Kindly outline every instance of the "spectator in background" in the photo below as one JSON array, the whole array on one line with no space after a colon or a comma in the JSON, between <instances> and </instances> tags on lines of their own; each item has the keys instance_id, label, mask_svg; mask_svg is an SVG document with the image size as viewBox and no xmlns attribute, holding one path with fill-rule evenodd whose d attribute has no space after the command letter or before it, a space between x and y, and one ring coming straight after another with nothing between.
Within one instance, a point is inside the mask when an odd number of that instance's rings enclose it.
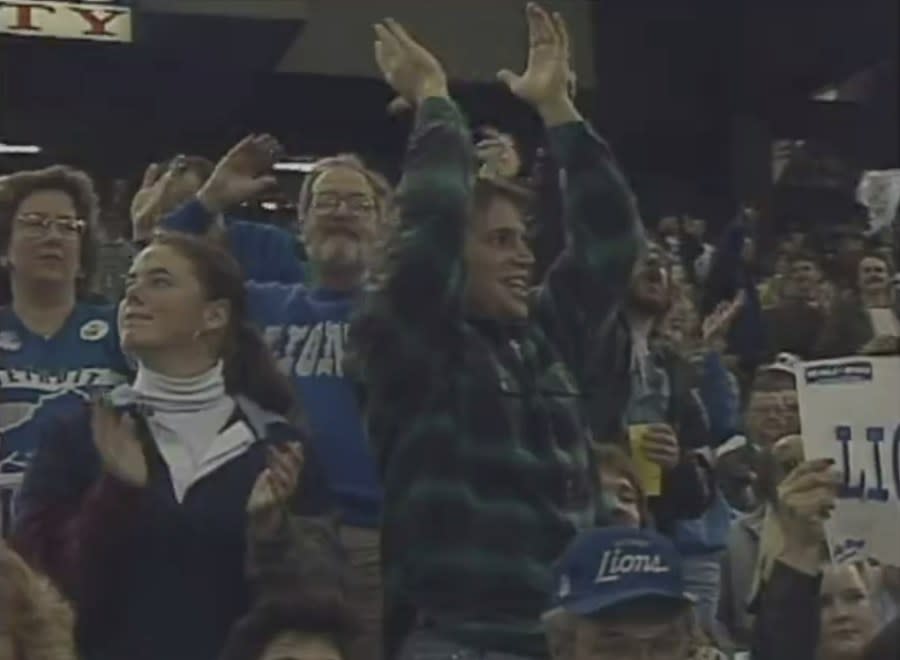
<instances>
[{"instance_id":1,"label":"spectator in background","mask_svg":"<svg viewBox=\"0 0 900 660\"><path fill-rule=\"evenodd\" d=\"M782 353L790 353L806 359L813 359L816 341L825 324L829 311L822 298L823 277L817 258L810 252L794 252L788 258L788 273L789 283L779 301L773 306L764 311L769 345L769 351L772 356Z\"/></svg>"},{"instance_id":2,"label":"spectator in background","mask_svg":"<svg viewBox=\"0 0 900 660\"><path fill-rule=\"evenodd\" d=\"M880 627L874 598L877 585L870 584L860 564L828 564L823 524L833 510L842 478L828 459L798 464L778 486L775 512L768 522L776 526L782 541L776 549L773 568L761 585L754 643L754 656L774 660L863 660L865 649Z\"/></svg>"},{"instance_id":3,"label":"spectator in background","mask_svg":"<svg viewBox=\"0 0 900 660\"><path fill-rule=\"evenodd\" d=\"M106 301L113 302L119 301L124 293L124 278L137 251L132 241L129 217L129 182L125 179L116 179L111 183L108 195L103 205L100 219L101 233L97 248L97 265L91 290Z\"/></svg>"},{"instance_id":4,"label":"spectator in background","mask_svg":"<svg viewBox=\"0 0 900 660\"><path fill-rule=\"evenodd\" d=\"M620 448L613 444L602 444L595 449L595 456L598 467L601 503L600 511L608 517L603 522L613 526L640 528L652 527L652 520L648 507L646 494L635 465L631 458Z\"/></svg>"},{"instance_id":5,"label":"spectator in background","mask_svg":"<svg viewBox=\"0 0 900 660\"><path fill-rule=\"evenodd\" d=\"M681 222L678 216L670 215L660 219L656 229L656 233L669 256L674 261L681 263L681 242L680 238L681 230Z\"/></svg>"},{"instance_id":6,"label":"spectator in background","mask_svg":"<svg viewBox=\"0 0 900 660\"><path fill-rule=\"evenodd\" d=\"M682 242L682 257L685 267L691 275L690 280L694 283L703 283L708 276L715 251L715 247L706 240L707 232L707 223L705 219L694 217L687 217L684 221L684 234L685 238Z\"/></svg>"},{"instance_id":7,"label":"spectator in background","mask_svg":"<svg viewBox=\"0 0 900 660\"><path fill-rule=\"evenodd\" d=\"M794 252L781 245L777 245L771 275L760 282L757 287L759 292L760 302L763 309L769 309L780 303L784 298L792 295L790 291L790 259Z\"/></svg>"},{"instance_id":8,"label":"spectator in background","mask_svg":"<svg viewBox=\"0 0 900 660\"><path fill-rule=\"evenodd\" d=\"M189 156L178 156L166 165L151 164L146 171L142 184L133 201L131 210L135 241L141 244L147 241L157 227L197 234L205 234L223 243L242 268L246 279L264 282L297 283L305 280L305 271L301 262L296 237L274 226L240 220L231 215L232 206L220 207L215 195L203 201L197 196L213 172L213 164L204 158ZM271 163L280 155L280 146L272 139L252 136L235 148L234 161L248 154L247 144L254 140L256 148L268 150ZM249 200L275 184L275 177L269 172L249 182L252 187L241 191L240 201ZM176 216L168 215L186 203L188 207L187 211Z\"/></svg>"},{"instance_id":9,"label":"spectator in background","mask_svg":"<svg viewBox=\"0 0 900 660\"><path fill-rule=\"evenodd\" d=\"M729 328L724 353L737 359L736 374L744 388L758 365L766 361L768 349L758 287L760 276L754 234L756 227L757 212L750 207L743 207L722 235L717 245L700 298L700 314L706 319L721 303L734 301L739 292L743 292L744 302L736 318Z\"/></svg>"},{"instance_id":10,"label":"spectator in background","mask_svg":"<svg viewBox=\"0 0 900 660\"><path fill-rule=\"evenodd\" d=\"M711 461L720 448L741 440L740 397L737 381L724 365L720 354L730 325L739 313L745 299L742 291L734 301L721 303L714 313L701 324L691 301L686 298L677 299L662 324L661 334L684 360L690 363L697 375L697 390L709 427L711 451L706 458ZM732 511L718 485L712 485L713 492L712 503L703 515L694 520L680 520L676 522L673 536L677 548L682 555L688 588L698 598L697 610L702 627L711 635L720 636L716 619L719 604L721 556L725 550L732 516Z\"/></svg>"},{"instance_id":11,"label":"spectator in background","mask_svg":"<svg viewBox=\"0 0 900 660\"><path fill-rule=\"evenodd\" d=\"M74 633L74 617L71 609L47 580L34 573L16 553L0 539L0 660L76 660Z\"/></svg>"},{"instance_id":12,"label":"spectator in background","mask_svg":"<svg viewBox=\"0 0 900 660\"><path fill-rule=\"evenodd\" d=\"M850 225L844 225L837 228L833 235L834 245L833 259L830 264L829 277L837 285L840 294L849 291L853 291L858 286L858 275L857 268L860 261L865 254L866 248L866 240L861 230Z\"/></svg>"},{"instance_id":13,"label":"spectator in background","mask_svg":"<svg viewBox=\"0 0 900 660\"><path fill-rule=\"evenodd\" d=\"M853 292L835 305L820 338L816 353L821 357L836 357L864 353L896 352L900 335L900 322L898 318L898 301L894 295L890 263L873 253L862 256L856 269L857 275Z\"/></svg>"},{"instance_id":14,"label":"spectator in background","mask_svg":"<svg viewBox=\"0 0 900 660\"><path fill-rule=\"evenodd\" d=\"M708 458L711 442L707 418L699 396L698 377L692 366L674 348L657 340L655 329L669 311L673 296L669 271L659 246L652 244L636 266L627 292L624 313L631 331L630 397L627 403L625 418L631 434L641 433L640 446L645 458L659 467L662 472L661 492L648 492L650 507L657 527L667 533L673 533L675 520L695 518L703 514L712 501L713 493Z\"/></svg>"},{"instance_id":15,"label":"spectator in background","mask_svg":"<svg viewBox=\"0 0 900 660\"><path fill-rule=\"evenodd\" d=\"M124 382L129 370L120 350L113 307L93 305L80 301L93 276L98 205L92 182L86 174L62 165L43 170L16 173L5 178L0 193L0 259L11 286L11 305L0 308L0 475L21 474L36 448L37 440L56 417L78 411L91 396Z\"/></svg>"},{"instance_id":16,"label":"spectator in background","mask_svg":"<svg viewBox=\"0 0 900 660\"><path fill-rule=\"evenodd\" d=\"M386 225L390 197L386 182L353 155L342 155L318 161L303 183L298 202L299 219L309 261L310 285L247 281L250 319L260 328L282 371L290 377L309 418L311 441L322 461L327 480L334 494L341 522L340 535L354 571L351 582L352 596L364 613L364 630L354 647L353 658L370 658L380 648L383 597L379 529L382 496L374 456L366 436L355 385L343 369L350 320L363 297ZM190 202L164 221L166 225L194 229L210 222L206 208L225 208L244 202L246 194L263 184L278 150L268 136L243 141L222 159L200 191L197 200ZM290 564L294 555L289 537L282 541L285 562Z\"/></svg>"},{"instance_id":17,"label":"spectator in background","mask_svg":"<svg viewBox=\"0 0 900 660\"><path fill-rule=\"evenodd\" d=\"M304 466L303 490L295 505L308 513L322 512L324 498L312 448L299 449L301 434L284 419L294 408L289 384L279 374L263 343L246 318L246 299L239 267L224 251L186 235L159 235L134 261L119 316L123 349L135 358L139 369L133 385L117 388L102 400L44 428L38 451L21 488L14 540L24 558L51 577L76 606L79 646L86 657L97 660L215 659L233 622L248 611L251 590L245 577L246 540L249 524L257 514L267 517L273 507L286 506ZM283 499L268 497L275 490Z\"/></svg>"},{"instance_id":18,"label":"spectator in background","mask_svg":"<svg viewBox=\"0 0 900 660\"><path fill-rule=\"evenodd\" d=\"M754 618L748 608L756 590L755 578L759 561L763 523L775 498L775 490L779 478L777 463L791 464L795 459L797 435L801 431L794 368L788 364L775 363L758 369L744 412L745 431L749 444L737 444L720 453L717 467L723 489L734 509L746 512L732 525L722 562L719 619L736 645L746 648L750 647ZM776 451L776 443L787 438L785 444Z\"/></svg>"},{"instance_id":19,"label":"spectator in background","mask_svg":"<svg viewBox=\"0 0 900 660\"><path fill-rule=\"evenodd\" d=\"M229 636L219 660L349 660L352 656L350 650L360 627L356 615L342 599L318 594L305 593L296 595L291 599L268 599L254 606L247 616L237 622Z\"/></svg>"},{"instance_id":20,"label":"spectator in background","mask_svg":"<svg viewBox=\"0 0 900 660\"><path fill-rule=\"evenodd\" d=\"M725 659L724 655L710 646L696 622L693 610L694 599L689 593L684 579L681 558L669 540L651 531L611 527L582 533L569 546L557 564L552 608L543 618L550 655L553 660L620 660L645 659L674 660Z\"/></svg>"},{"instance_id":21,"label":"spectator in background","mask_svg":"<svg viewBox=\"0 0 900 660\"><path fill-rule=\"evenodd\" d=\"M583 373L588 352L623 353L616 317L637 250L640 227L634 200L605 143L589 129L569 97L569 35L562 21L529 2L530 65L522 77L504 71L500 77L541 115L565 175L567 246L532 297L529 293L534 259L527 242L522 199L506 188L475 177L476 163L468 127L448 95L446 77L439 62L392 20L377 26L376 52L386 79L417 113L398 198L400 222L389 243L385 274L350 333L365 390L367 423L385 478L384 553L389 646L402 644L401 659L499 653L511 658L537 658L546 654L539 624L554 559L579 528L594 524L597 476L590 455L590 432L580 404L579 389L589 384Z\"/></svg>"}]
</instances>

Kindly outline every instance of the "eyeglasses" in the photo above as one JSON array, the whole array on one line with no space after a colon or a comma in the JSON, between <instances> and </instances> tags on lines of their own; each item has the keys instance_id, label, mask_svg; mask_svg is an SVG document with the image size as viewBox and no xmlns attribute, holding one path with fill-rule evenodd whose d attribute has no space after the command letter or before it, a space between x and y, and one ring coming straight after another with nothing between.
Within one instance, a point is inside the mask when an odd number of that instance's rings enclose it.
<instances>
[{"instance_id":1,"label":"eyeglasses","mask_svg":"<svg viewBox=\"0 0 900 660\"><path fill-rule=\"evenodd\" d=\"M343 202L349 211L356 214L360 214L372 212L375 208L375 204L372 199L364 195L353 194L347 195L342 195L333 193L314 194L311 205L314 210L322 212L332 212L337 211Z\"/></svg>"},{"instance_id":2,"label":"eyeglasses","mask_svg":"<svg viewBox=\"0 0 900 660\"><path fill-rule=\"evenodd\" d=\"M26 213L17 217L16 222L21 226L23 235L30 238L42 238L50 233L51 227L55 227L59 235L64 239L73 240L77 238L85 231L86 223L82 220L77 218L65 216L53 217L43 213Z\"/></svg>"}]
</instances>

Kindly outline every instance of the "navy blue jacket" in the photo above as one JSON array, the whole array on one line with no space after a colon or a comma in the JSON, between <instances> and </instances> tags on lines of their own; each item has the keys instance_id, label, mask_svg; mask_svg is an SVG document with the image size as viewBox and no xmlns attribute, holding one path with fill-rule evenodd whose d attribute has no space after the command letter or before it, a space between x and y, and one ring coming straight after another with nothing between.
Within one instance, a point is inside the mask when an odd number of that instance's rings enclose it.
<instances>
[{"instance_id":1,"label":"navy blue jacket","mask_svg":"<svg viewBox=\"0 0 900 660\"><path fill-rule=\"evenodd\" d=\"M19 493L13 544L31 564L47 573L76 606L79 649L84 660L215 660L233 623L248 611L251 589L245 573L247 525L246 502L259 473L266 467L266 447L271 443L299 439L298 432L278 418L241 399L231 424L246 423L256 440L240 453L192 485L180 504L175 497L168 468L154 444L142 416L135 415L150 474L146 488L132 487L103 472L93 441L88 408L44 435ZM302 492L297 494L296 512L313 515L325 509L324 492L307 448Z\"/></svg>"}]
</instances>

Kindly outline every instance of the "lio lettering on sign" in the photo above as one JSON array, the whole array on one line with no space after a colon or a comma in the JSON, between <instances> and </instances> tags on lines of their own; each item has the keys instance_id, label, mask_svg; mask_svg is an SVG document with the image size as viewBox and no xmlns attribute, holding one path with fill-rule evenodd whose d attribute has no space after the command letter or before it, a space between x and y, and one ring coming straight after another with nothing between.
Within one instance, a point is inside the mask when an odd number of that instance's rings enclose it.
<instances>
[{"instance_id":1,"label":"lio lettering on sign","mask_svg":"<svg viewBox=\"0 0 900 660\"><path fill-rule=\"evenodd\" d=\"M900 358L864 358L854 357L802 364L798 380L798 390L804 451L807 459L828 458L833 459L843 478L836 509L827 525L828 538L833 557L838 561L852 561L863 558L874 558L887 564L900 565L900 475Z\"/></svg>"}]
</instances>

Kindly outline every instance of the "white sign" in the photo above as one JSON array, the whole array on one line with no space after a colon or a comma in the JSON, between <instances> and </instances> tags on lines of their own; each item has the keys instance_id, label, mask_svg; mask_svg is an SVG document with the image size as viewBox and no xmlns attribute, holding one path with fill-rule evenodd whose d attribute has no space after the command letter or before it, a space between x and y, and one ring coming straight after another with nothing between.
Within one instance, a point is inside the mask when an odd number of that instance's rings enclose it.
<instances>
[{"instance_id":1,"label":"white sign","mask_svg":"<svg viewBox=\"0 0 900 660\"><path fill-rule=\"evenodd\" d=\"M869 210L870 231L875 232L884 227L890 226L895 219L900 201L900 169L893 170L869 171L864 172L857 187L857 200Z\"/></svg>"},{"instance_id":2,"label":"white sign","mask_svg":"<svg viewBox=\"0 0 900 660\"><path fill-rule=\"evenodd\" d=\"M877 358L853 357L800 364L798 389L804 450L806 459L832 458L844 477L836 509L826 527L833 557L838 563L871 557L888 564L900 566L900 418L900 358Z\"/></svg>"},{"instance_id":3,"label":"white sign","mask_svg":"<svg viewBox=\"0 0 900 660\"><path fill-rule=\"evenodd\" d=\"M89 0L78 2L65 2L45 0L0 0L0 33L26 37L42 37L117 42L132 42L132 10L117 0Z\"/></svg>"}]
</instances>

